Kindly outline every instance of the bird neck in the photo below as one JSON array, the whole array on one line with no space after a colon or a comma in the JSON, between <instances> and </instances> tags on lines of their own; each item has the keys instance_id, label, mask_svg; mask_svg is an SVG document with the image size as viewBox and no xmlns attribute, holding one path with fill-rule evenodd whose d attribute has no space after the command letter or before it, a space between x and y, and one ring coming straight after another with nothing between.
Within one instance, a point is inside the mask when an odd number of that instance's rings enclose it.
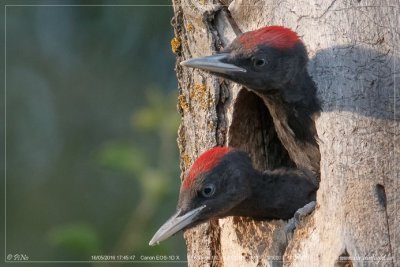
<instances>
[{"instance_id":1,"label":"bird neck","mask_svg":"<svg viewBox=\"0 0 400 267\"><path fill-rule=\"evenodd\" d=\"M231 211L229 215L249 217L262 220L269 219L288 219L292 217L296 210L302 207L308 203L315 200L315 193L317 189L317 183L313 175L306 171L302 171L297 169L277 169L275 170L262 172L255 170L249 178L250 182L251 192L248 197L235 207Z\"/></svg>"},{"instance_id":2,"label":"bird neck","mask_svg":"<svg viewBox=\"0 0 400 267\"><path fill-rule=\"evenodd\" d=\"M265 174L257 170L253 170L249 177L251 191L250 195L237 206L231 210L230 215L236 216L251 217L255 219L276 219L280 217L275 213L279 212L276 207L275 193L273 193L275 180L274 177Z\"/></svg>"},{"instance_id":3,"label":"bird neck","mask_svg":"<svg viewBox=\"0 0 400 267\"><path fill-rule=\"evenodd\" d=\"M268 108L274 123L277 134L281 142L289 154L290 158L294 161L297 166L311 170L318 174L319 170L320 154L318 144L316 140L317 136L314 119L321 110L320 104L316 94L316 86L305 70L296 80L298 83L291 82L287 83L285 88L281 88L276 94L270 94L254 91L263 101Z\"/></svg>"}]
</instances>

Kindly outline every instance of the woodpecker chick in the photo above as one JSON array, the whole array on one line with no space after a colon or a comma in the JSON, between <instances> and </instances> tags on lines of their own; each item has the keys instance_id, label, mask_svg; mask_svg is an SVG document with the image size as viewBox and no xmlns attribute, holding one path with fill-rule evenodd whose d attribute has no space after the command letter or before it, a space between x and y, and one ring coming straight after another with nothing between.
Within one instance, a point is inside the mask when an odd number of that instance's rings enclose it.
<instances>
[{"instance_id":1,"label":"woodpecker chick","mask_svg":"<svg viewBox=\"0 0 400 267\"><path fill-rule=\"evenodd\" d=\"M159 229L151 240L149 245L154 245L168 238L181 230L193 227L212 218L220 218L228 216L243 216L261 220L290 219L298 209L315 200L315 194L317 187L313 175L308 171L289 169L279 169L272 171L261 172L253 168L250 158L246 153L229 147L215 147L201 154L192 166L181 186L178 204L176 213Z\"/></svg>"},{"instance_id":2,"label":"woodpecker chick","mask_svg":"<svg viewBox=\"0 0 400 267\"><path fill-rule=\"evenodd\" d=\"M218 54L199 58L189 59L180 63L183 66L206 70L217 76L222 77L241 84L261 97L268 108L273 119L277 134L281 142L288 152L290 157L298 167L311 170L319 174L320 153L316 139L316 131L313 117L319 113L321 109L320 102L316 96L317 89L307 70L308 55L304 45L295 32L281 26L269 26L253 31L247 32L239 36L226 48Z\"/></svg>"}]
</instances>

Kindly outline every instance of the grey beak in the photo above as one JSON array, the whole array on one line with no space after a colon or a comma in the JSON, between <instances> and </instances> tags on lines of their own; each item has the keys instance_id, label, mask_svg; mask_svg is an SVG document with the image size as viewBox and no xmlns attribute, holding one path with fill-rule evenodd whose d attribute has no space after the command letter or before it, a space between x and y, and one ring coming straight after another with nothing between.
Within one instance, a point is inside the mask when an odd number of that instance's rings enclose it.
<instances>
[{"instance_id":1,"label":"grey beak","mask_svg":"<svg viewBox=\"0 0 400 267\"><path fill-rule=\"evenodd\" d=\"M150 246L153 246L166 239L173 235L187 226L193 222L194 222L197 216L200 212L202 210L207 206L204 205L190 211L185 214L180 216L181 210L179 210L168 220L162 225L152 238L149 243Z\"/></svg>"},{"instance_id":2,"label":"grey beak","mask_svg":"<svg viewBox=\"0 0 400 267\"><path fill-rule=\"evenodd\" d=\"M233 64L223 62L223 60L228 58L228 54L221 53L223 54L219 54L208 56L197 58L189 59L181 62L180 65L183 66L200 69L216 73L228 74L234 72L246 72L246 69L237 66Z\"/></svg>"}]
</instances>

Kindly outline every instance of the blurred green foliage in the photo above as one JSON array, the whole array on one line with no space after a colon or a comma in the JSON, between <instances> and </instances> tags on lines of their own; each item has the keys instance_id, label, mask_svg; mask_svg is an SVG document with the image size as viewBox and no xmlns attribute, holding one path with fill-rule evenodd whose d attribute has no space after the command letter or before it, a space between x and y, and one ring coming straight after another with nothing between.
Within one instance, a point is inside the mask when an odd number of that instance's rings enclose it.
<instances>
[{"instance_id":1,"label":"blurred green foliage","mask_svg":"<svg viewBox=\"0 0 400 267\"><path fill-rule=\"evenodd\" d=\"M86 255L90 254L95 255L99 253L99 249L100 241L97 233L96 233L91 225L84 224L80 223L81 224L65 224L55 228L51 230L48 234L48 238L49 242L52 246L67 250L72 252L76 252L77 254Z\"/></svg>"},{"instance_id":2,"label":"blurred green foliage","mask_svg":"<svg viewBox=\"0 0 400 267\"><path fill-rule=\"evenodd\" d=\"M169 41L174 36L169 22L173 14L171 7L131 6L55 6L8 6L6 32L7 79L6 88L7 110L7 232L6 253L25 253L32 260L46 261L69 260L80 261L91 260L91 255L149 255L165 254L179 255L182 261L186 258L182 237L174 238L156 247L149 247L148 242L156 230L172 213L175 208L179 187L179 166L176 139L179 117L176 108L177 87L174 71L174 57L170 50ZM15 1L11 4L132 4L132 1L28 1Z\"/></svg>"},{"instance_id":3,"label":"blurred green foliage","mask_svg":"<svg viewBox=\"0 0 400 267\"><path fill-rule=\"evenodd\" d=\"M106 166L111 169L122 171L131 174L137 174L141 172L145 167L146 161L140 153L140 151L135 150L135 148L127 143L114 141L109 143L104 144L99 153L98 161L102 166Z\"/></svg>"}]
</instances>

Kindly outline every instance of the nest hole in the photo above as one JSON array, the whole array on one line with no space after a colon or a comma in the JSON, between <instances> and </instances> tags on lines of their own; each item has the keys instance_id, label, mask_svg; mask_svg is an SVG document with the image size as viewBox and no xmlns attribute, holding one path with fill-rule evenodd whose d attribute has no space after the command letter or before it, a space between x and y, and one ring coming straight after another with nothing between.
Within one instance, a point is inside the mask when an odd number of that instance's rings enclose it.
<instances>
[{"instance_id":1,"label":"nest hole","mask_svg":"<svg viewBox=\"0 0 400 267\"><path fill-rule=\"evenodd\" d=\"M295 167L294 163L290 158L287 151L280 141L275 130L272 118L262 99L255 94L243 88L238 95L233 108L232 121L229 131L228 145L242 150L248 153L253 161L254 167L260 170L273 169L281 167Z\"/></svg>"}]
</instances>

